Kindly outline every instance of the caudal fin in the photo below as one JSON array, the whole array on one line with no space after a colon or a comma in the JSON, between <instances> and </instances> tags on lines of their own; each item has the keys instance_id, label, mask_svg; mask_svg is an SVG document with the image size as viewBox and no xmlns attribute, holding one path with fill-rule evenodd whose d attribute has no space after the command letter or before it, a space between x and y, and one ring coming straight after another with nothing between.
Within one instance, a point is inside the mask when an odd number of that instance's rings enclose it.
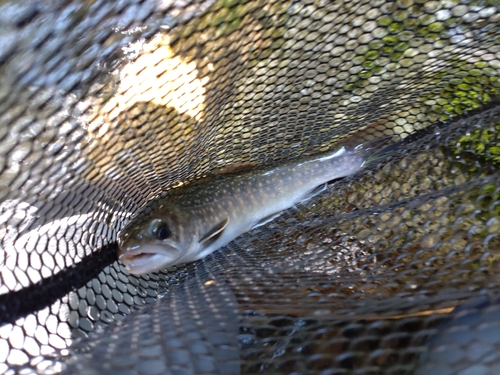
<instances>
[{"instance_id":1,"label":"caudal fin","mask_svg":"<svg viewBox=\"0 0 500 375\"><path fill-rule=\"evenodd\" d=\"M349 142L343 143L341 145L361 156L365 159L365 165L380 160L385 157L390 153L396 150L401 145L401 141L397 141L393 140L398 136L393 135L389 136L384 136L360 143L354 144L352 136L348 138Z\"/></svg>"}]
</instances>

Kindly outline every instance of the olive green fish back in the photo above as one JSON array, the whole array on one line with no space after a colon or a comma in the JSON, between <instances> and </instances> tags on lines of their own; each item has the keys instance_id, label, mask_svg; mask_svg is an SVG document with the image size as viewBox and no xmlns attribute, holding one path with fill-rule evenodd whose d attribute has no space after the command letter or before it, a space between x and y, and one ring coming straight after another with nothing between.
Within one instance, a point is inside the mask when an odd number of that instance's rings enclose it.
<instances>
[{"instance_id":1,"label":"olive green fish back","mask_svg":"<svg viewBox=\"0 0 500 375\"><path fill-rule=\"evenodd\" d=\"M500 186L500 105L500 6L489 0L306 1L156 0L6 2L0 3L0 373L137 374L428 374L435 368L442 374L466 373L493 374L500 372ZM208 174L271 165L330 150L355 133L361 143L388 136L401 143L379 154L360 172L330 185L324 193L285 212L277 219L242 236L202 261L143 276L130 275L116 258L118 230L152 198Z\"/></svg>"}]
</instances>

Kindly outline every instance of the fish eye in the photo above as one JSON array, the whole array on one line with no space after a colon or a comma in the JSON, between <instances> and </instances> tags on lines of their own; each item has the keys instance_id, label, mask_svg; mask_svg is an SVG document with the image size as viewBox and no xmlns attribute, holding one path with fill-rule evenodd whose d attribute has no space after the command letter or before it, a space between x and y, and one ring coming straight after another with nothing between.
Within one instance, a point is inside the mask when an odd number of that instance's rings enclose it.
<instances>
[{"instance_id":1,"label":"fish eye","mask_svg":"<svg viewBox=\"0 0 500 375\"><path fill-rule=\"evenodd\" d=\"M151 224L152 229L152 233L158 240L162 241L170 237L172 233L171 232L167 224L161 220L154 220Z\"/></svg>"},{"instance_id":2,"label":"fish eye","mask_svg":"<svg viewBox=\"0 0 500 375\"><path fill-rule=\"evenodd\" d=\"M157 228L157 238L160 240L164 240L170 237L171 233L167 225L168 224L162 223L164 224Z\"/></svg>"}]
</instances>

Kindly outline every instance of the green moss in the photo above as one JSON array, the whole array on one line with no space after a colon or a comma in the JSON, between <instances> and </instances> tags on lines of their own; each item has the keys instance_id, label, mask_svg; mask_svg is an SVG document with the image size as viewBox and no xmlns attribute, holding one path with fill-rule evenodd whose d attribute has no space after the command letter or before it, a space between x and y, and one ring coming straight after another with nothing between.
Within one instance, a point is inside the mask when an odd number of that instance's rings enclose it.
<instances>
[{"instance_id":1,"label":"green moss","mask_svg":"<svg viewBox=\"0 0 500 375\"><path fill-rule=\"evenodd\" d=\"M416 34L419 36L424 37L428 35L429 34L429 30L428 27L423 26L416 28Z\"/></svg>"},{"instance_id":2,"label":"green moss","mask_svg":"<svg viewBox=\"0 0 500 375\"><path fill-rule=\"evenodd\" d=\"M442 39L439 33L430 33L430 32L426 35L425 36L425 40L428 42L435 42L439 41L440 42L442 46L450 44L447 41Z\"/></svg>"},{"instance_id":3,"label":"green moss","mask_svg":"<svg viewBox=\"0 0 500 375\"><path fill-rule=\"evenodd\" d=\"M391 17L387 15L383 15L377 19L377 22L379 26L387 27L388 26L393 22Z\"/></svg>"},{"instance_id":4,"label":"green moss","mask_svg":"<svg viewBox=\"0 0 500 375\"><path fill-rule=\"evenodd\" d=\"M387 56L391 54L392 53L394 49L390 46L389 45L382 47L380 50L382 54L383 55Z\"/></svg>"},{"instance_id":5,"label":"green moss","mask_svg":"<svg viewBox=\"0 0 500 375\"><path fill-rule=\"evenodd\" d=\"M413 18L408 18L404 20L403 23L405 27L405 29L410 30L412 30L416 28L419 24L417 19Z\"/></svg>"},{"instance_id":6,"label":"green moss","mask_svg":"<svg viewBox=\"0 0 500 375\"><path fill-rule=\"evenodd\" d=\"M403 52L395 52L390 54L390 57L392 61L399 61L403 56Z\"/></svg>"},{"instance_id":7,"label":"green moss","mask_svg":"<svg viewBox=\"0 0 500 375\"><path fill-rule=\"evenodd\" d=\"M436 33L443 31L444 27L443 23L439 22L434 22L428 26L428 30L431 32Z\"/></svg>"},{"instance_id":8,"label":"green moss","mask_svg":"<svg viewBox=\"0 0 500 375\"><path fill-rule=\"evenodd\" d=\"M392 35L388 35L384 37L383 36L382 40L385 46L390 46L395 45L398 41L398 40L397 36Z\"/></svg>"},{"instance_id":9,"label":"green moss","mask_svg":"<svg viewBox=\"0 0 500 375\"><path fill-rule=\"evenodd\" d=\"M370 70L374 68L375 67L375 63L372 61L365 61L362 65L364 69L366 69Z\"/></svg>"},{"instance_id":10,"label":"green moss","mask_svg":"<svg viewBox=\"0 0 500 375\"><path fill-rule=\"evenodd\" d=\"M364 71L366 70L362 71L358 73L359 77L364 78L362 79L366 79L372 76L372 72L370 71Z\"/></svg>"},{"instance_id":11,"label":"green moss","mask_svg":"<svg viewBox=\"0 0 500 375\"><path fill-rule=\"evenodd\" d=\"M355 89L356 87L357 89L357 85L353 84L355 83L350 83L344 86L344 88L345 91L351 91Z\"/></svg>"},{"instance_id":12,"label":"green moss","mask_svg":"<svg viewBox=\"0 0 500 375\"><path fill-rule=\"evenodd\" d=\"M398 42L394 47L395 50L398 51L403 52L409 48L409 44L406 42Z\"/></svg>"},{"instance_id":13,"label":"green moss","mask_svg":"<svg viewBox=\"0 0 500 375\"><path fill-rule=\"evenodd\" d=\"M453 154L458 157L458 161L465 156L473 155L477 162L469 164L469 172L475 172L483 165L491 165L495 167L500 166L500 121L488 129L478 129L461 137L455 145L452 145L453 149Z\"/></svg>"},{"instance_id":14,"label":"green moss","mask_svg":"<svg viewBox=\"0 0 500 375\"><path fill-rule=\"evenodd\" d=\"M436 114L440 120L447 121L456 116L461 115L469 111L477 109L491 101L491 97L500 95L500 82L496 75L491 75L492 69L484 62L477 62L473 64L462 61L452 61L440 73L436 73L429 84L436 83L441 83L441 91L434 91L421 99L423 109L429 114ZM435 106L424 104L430 101L436 101L441 104L441 108ZM444 104L439 100L443 98L447 99L447 104Z\"/></svg>"},{"instance_id":15,"label":"green moss","mask_svg":"<svg viewBox=\"0 0 500 375\"><path fill-rule=\"evenodd\" d=\"M373 51L368 51L365 55L366 59L369 60L374 60L378 58L379 57L379 53L380 52L376 51L371 50ZM370 62L370 63L374 64L371 62Z\"/></svg>"},{"instance_id":16,"label":"green moss","mask_svg":"<svg viewBox=\"0 0 500 375\"><path fill-rule=\"evenodd\" d=\"M283 25L288 18L287 11L287 7L281 3L274 3L268 6L265 12L257 12L266 4L261 0L257 0L246 2L241 2L241 0L217 0L205 14L201 16L195 21L191 22L191 25L200 25L199 31L210 32L206 28L211 26L215 28L215 33L218 37L229 34L241 28L242 23L246 20L255 20L265 29L271 29ZM283 36L282 32L279 37Z\"/></svg>"},{"instance_id":17,"label":"green moss","mask_svg":"<svg viewBox=\"0 0 500 375\"><path fill-rule=\"evenodd\" d=\"M398 33L404 30L404 25L401 23L391 23L387 28L389 32L394 33Z\"/></svg>"}]
</instances>

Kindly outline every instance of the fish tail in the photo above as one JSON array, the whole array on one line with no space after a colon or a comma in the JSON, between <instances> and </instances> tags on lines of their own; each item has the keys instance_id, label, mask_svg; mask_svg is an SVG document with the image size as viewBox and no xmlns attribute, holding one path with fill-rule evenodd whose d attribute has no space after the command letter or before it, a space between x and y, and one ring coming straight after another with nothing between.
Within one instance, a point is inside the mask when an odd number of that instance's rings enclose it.
<instances>
[{"instance_id":1,"label":"fish tail","mask_svg":"<svg viewBox=\"0 0 500 375\"><path fill-rule=\"evenodd\" d=\"M393 141L394 135L386 136L376 138L372 140L361 143L354 147L354 150L359 152L372 154L377 153L383 150L392 144L397 143Z\"/></svg>"},{"instance_id":2,"label":"fish tail","mask_svg":"<svg viewBox=\"0 0 500 375\"><path fill-rule=\"evenodd\" d=\"M355 151L360 153L366 158L365 165L374 163L379 161L385 158L394 152L401 147L403 141L394 141L394 136L388 136L384 137L378 138L359 145L355 148Z\"/></svg>"}]
</instances>

